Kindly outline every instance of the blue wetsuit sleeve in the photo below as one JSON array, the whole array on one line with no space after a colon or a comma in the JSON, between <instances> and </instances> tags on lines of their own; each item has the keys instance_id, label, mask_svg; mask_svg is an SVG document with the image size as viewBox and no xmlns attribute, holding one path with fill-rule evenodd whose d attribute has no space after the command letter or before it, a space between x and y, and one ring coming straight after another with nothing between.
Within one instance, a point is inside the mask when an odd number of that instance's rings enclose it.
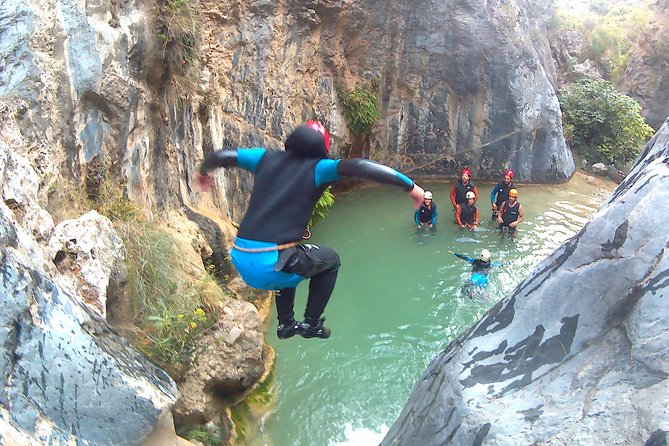
<instances>
[{"instance_id":1,"label":"blue wetsuit sleeve","mask_svg":"<svg viewBox=\"0 0 669 446\"><path fill-rule=\"evenodd\" d=\"M491 204L496 202L496 196L500 189L499 184L498 184L492 189L491 196Z\"/></svg>"},{"instance_id":2,"label":"blue wetsuit sleeve","mask_svg":"<svg viewBox=\"0 0 669 446\"><path fill-rule=\"evenodd\" d=\"M503 263L501 263L493 261L492 263L491 261L491 266L494 267L498 267L503 266Z\"/></svg>"},{"instance_id":3,"label":"blue wetsuit sleeve","mask_svg":"<svg viewBox=\"0 0 669 446\"><path fill-rule=\"evenodd\" d=\"M199 168L199 173L206 176L209 172L218 168L241 167L254 173L260 160L267 151L264 149L257 148L254 149L218 150L207 154Z\"/></svg>"},{"instance_id":4,"label":"blue wetsuit sleeve","mask_svg":"<svg viewBox=\"0 0 669 446\"><path fill-rule=\"evenodd\" d=\"M435 225L437 220L437 206L433 204L434 208L432 217L431 222L432 225Z\"/></svg>"},{"instance_id":5,"label":"blue wetsuit sleeve","mask_svg":"<svg viewBox=\"0 0 669 446\"><path fill-rule=\"evenodd\" d=\"M258 165L260 161L266 153L266 149L260 148L251 148L247 149L240 148L238 151L238 166L247 170L251 172L255 173Z\"/></svg>"},{"instance_id":6,"label":"blue wetsuit sleeve","mask_svg":"<svg viewBox=\"0 0 669 446\"><path fill-rule=\"evenodd\" d=\"M420 216L420 207L419 209L415 211L414 217L416 225L420 225L419 214Z\"/></svg>"},{"instance_id":7,"label":"blue wetsuit sleeve","mask_svg":"<svg viewBox=\"0 0 669 446\"><path fill-rule=\"evenodd\" d=\"M393 185L401 187L408 192L412 190L414 186L414 182L407 176L387 166L379 164L369 160L358 158L341 160L337 168L338 175L344 178L348 177L369 180L384 184Z\"/></svg>"},{"instance_id":8,"label":"blue wetsuit sleeve","mask_svg":"<svg viewBox=\"0 0 669 446\"><path fill-rule=\"evenodd\" d=\"M464 254L454 253L455 256L461 259L465 260L470 263L472 263L476 260L468 256L462 255Z\"/></svg>"},{"instance_id":9,"label":"blue wetsuit sleeve","mask_svg":"<svg viewBox=\"0 0 669 446\"><path fill-rule=\"evenodd\" d=\"M335 182L341 179L338 172L337 173L337 168L341 160L322 159L318 162L316 166L315 173L315 182L317 187L319 187L326 184Z\"/></svg>"}]
</instances>

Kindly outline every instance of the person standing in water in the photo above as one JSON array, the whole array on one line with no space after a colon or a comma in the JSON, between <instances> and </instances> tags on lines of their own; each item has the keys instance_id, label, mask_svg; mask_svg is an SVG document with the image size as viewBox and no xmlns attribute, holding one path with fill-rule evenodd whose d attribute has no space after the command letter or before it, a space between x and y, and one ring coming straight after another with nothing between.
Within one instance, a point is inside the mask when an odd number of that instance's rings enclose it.
<instances>
[{"instance_id":1,"label":"person standing in water","mask_svg":"<svg viewBox=\"0 0 669 446\"><path fill-rule=\"evenodd\" d=\"M433 201L433 195L431 191L425 191L423 198L423 202L417 211L415 211L414 218L418 229L423 229L425 225L431 229L436 229L437 213L437 208Z\"/></svg>"},{"instance_id":2,"label":"person standing in water","mask_svg":"<svg viewBox=\"0 0 669 446\"><path fill-rule=\"evenodd\" d=\"M386 166L364 159L330 159L330 137L324 126L316 121L309 121L294 130L285 141L285 151L269 150L262 148L240 148L232 150L220 150L207 154L199 168L197 180L203 190L211 188L212 178L209 173L218 168L238 167L254 173L255 177L248 208L239 227L237 237L230 253L234 265L248 286L266 290L276 290L275 298L278 318L277 336L282 340L298 334L305 338L328 338L332 332L322 323L326 320L322 315L333 291L340 265L340 259L334 250L327 247L301 243L302 236L318 199L328 186L346 178L358 178L398 187L409 193L416 210L423 200L424 191L408 177ZM308 298L303 321L299 322L294 319L294 301L297 284L310 278Z\"/></svg>"},{"instance_id":3,"label":"person standing in water","mask_svg":"<svg viewBox=\"0 0 669 446\"><path fill-rule=\"evenodd\" d=\"M517 226L524 220L524 211L522 205L517 201L518 193L517 189L511 189L509 192L508 200L501 204L497 220L499 224L499 232L502 237L505 231L508 232L508 236L515 239Z\"/></svg>"},{"instance_id":4,"label":"person standing in water","mask_svg":"<svg viewBox=\"0 0 669 446\"><path fill-rule=\"evenodd\" d=\"M478 190L470 178L471 173L469 169L463 169L461 172L461 179L456 182L452 187L450 191L450 197L454 211L459 203L461 205L467 203L466 196L467 192L473 192L475 195L475 203L478 198Z\"/></svg>"},{"instance_id":5,"label":"person standing in water","mask_svg":"<svg viewBox=\"0 0 669 446\"><path fill-rule=\"evenodd\" d=\"M475 196L474 192L470 191L466 195L467 203L461 205L457 205L455 217L456 218L456 222L462 229L466 228L473 232L479 224L479 212L475 202Z\"/></svg>"},{"instance_id":6,"label":"person standing in water","mask_svg":"<svg viewBox=\"0 0 669 446\"><path fill-rule=\"evenodd\" d=\"M514 173L512 170L507 170L504 175L503 180L498 183L492 190L491 195L492 220L497 220L499 208L503 202L508 199L508 195L510 190L515 188L515 184L513 183Z\"/></svg>"}]
</instances>

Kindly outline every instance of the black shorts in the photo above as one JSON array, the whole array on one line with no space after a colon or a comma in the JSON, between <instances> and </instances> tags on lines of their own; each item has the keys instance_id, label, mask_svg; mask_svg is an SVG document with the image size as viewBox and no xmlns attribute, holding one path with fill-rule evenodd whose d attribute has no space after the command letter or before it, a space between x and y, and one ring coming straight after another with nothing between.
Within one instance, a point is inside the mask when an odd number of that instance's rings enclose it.
<instances>
[{"instance_id":1,"label":"black shorts","mask_svg":"<svg viewBox=\"0 0 669 446\"><path fill-rule=\"evenodd\" d=\"M282 251L274 268L277 271L296 274L303 277L308 278L312 277L327 271L334 271L338 270L341 264L338 254L332 249L328 247L321 247L311 244L302 244Z\"/></svg>"}]
</instances>

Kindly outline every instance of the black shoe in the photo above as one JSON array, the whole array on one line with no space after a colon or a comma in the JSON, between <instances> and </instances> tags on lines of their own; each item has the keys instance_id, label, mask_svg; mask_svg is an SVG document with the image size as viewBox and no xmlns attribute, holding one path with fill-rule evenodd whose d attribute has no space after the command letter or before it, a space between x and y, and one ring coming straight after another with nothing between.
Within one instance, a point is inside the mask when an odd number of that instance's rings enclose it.
<instances>
[{"instance_id":1,"label":"black shoe","mask_svg":"<svg viewBox=\"0 0 669 446\"><path fill-rule=\"evenodd\" d=\"M290 338L294 336L298 330L299 323L295 320L291 320L293 321L285 324L279 324L277 328L277 335L279 339L286 339Z\"/></svg>"},{"instance_id":2,"label":"black shoe","mask_svg":"<svg viewBox=\"0 0 669 446\"><path fill-rule=\"evenodd\" d=\"M306 338L310 338L319 337L324 339L329 338L331 334L331 330L323 325L325 318L321 318L315 326L303 321L298 324L297 330L302 337Z\"/></svg>"}]
</instances>

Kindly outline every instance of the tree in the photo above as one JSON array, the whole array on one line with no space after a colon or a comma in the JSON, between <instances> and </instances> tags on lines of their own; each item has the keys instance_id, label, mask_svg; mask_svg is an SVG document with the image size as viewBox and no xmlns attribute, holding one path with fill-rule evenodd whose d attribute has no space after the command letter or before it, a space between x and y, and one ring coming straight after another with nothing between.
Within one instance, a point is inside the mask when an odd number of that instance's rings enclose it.
<instances>
[{"instance_id":1,"label":"tree","mask_svg":"<svg viewBox=\"0 0 669 446\"><path fill-rule=\"evenodd\" d=\"M624 164L634 160L638 154L641 146L653 133L653 129L646 124L640 113L641 108L638 103L631 98L616 91L610 82L600 80L584 79L560 91L563 115L563 125L566 138L576 152L591 162L616 162Z\"/></svg>"}]
</instances>

